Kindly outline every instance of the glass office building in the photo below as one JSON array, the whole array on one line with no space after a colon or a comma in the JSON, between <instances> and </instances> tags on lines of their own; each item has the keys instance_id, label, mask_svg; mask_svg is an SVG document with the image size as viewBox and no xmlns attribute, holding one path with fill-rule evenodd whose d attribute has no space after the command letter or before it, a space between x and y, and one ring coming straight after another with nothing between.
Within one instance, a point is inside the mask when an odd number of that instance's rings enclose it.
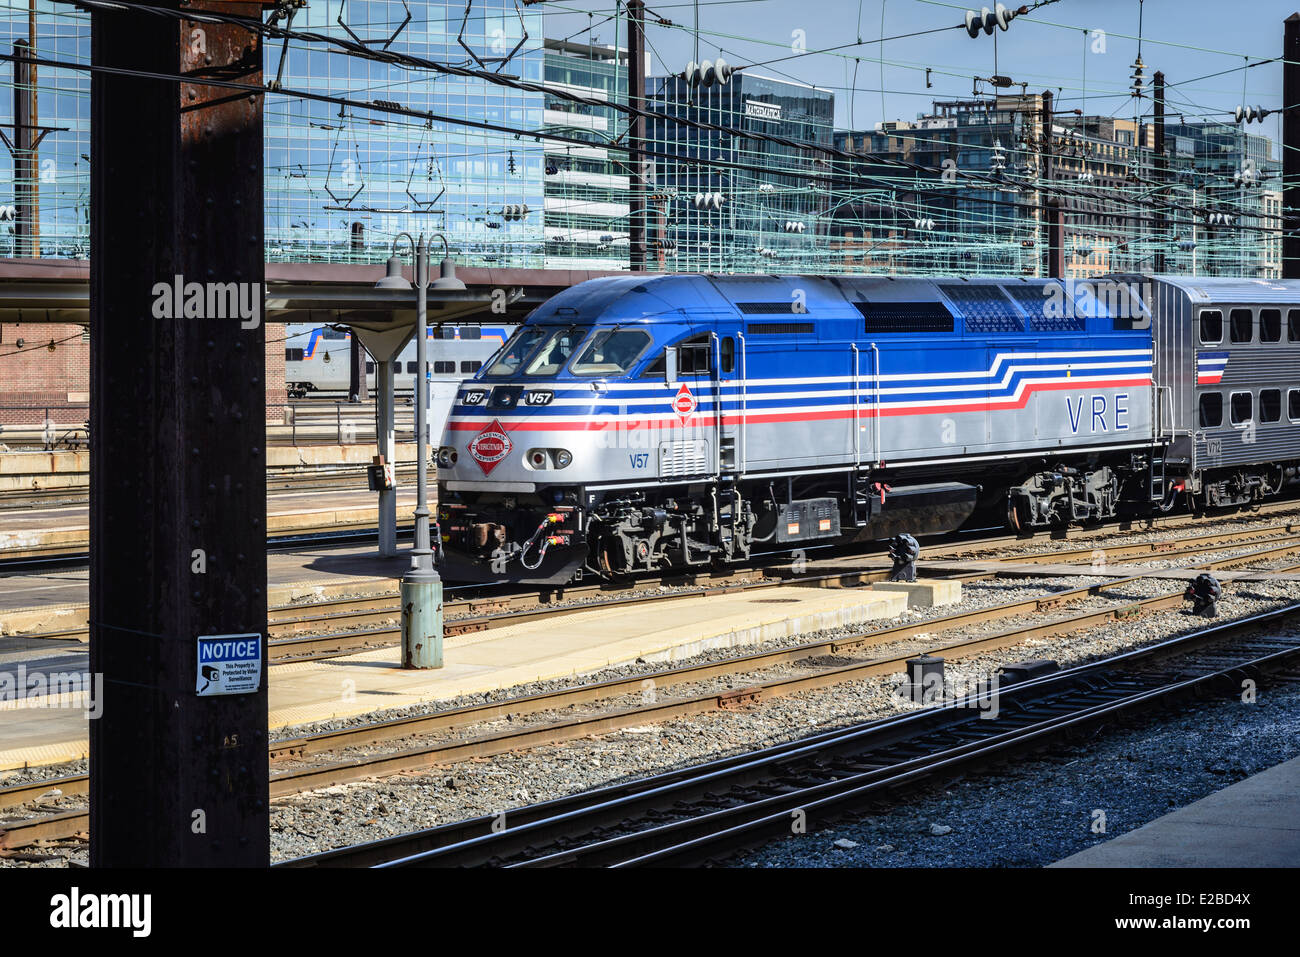
<instances>
[{"instance_id":1,"label":"glass office building","mask_svg":"<svg viewBox=\"0 0 1300 957\"><path fill-rule=\"evenodd\" d=\"M548 268L607 270L627 269L629 265L628 219L629 213L629 178L624 152L608 148L628 127L627 115L609 107L578 103L547 92L542 128L573 142L545 142L544 193L545 262ZM626 103L627 87L626 49L569 40L546 40L545 77L548 88L610 103Z\"/></svg>"},{"instance_id":2,"label":"glass office building","mask_svg":"<svg viewBox=\"0 0 1300 957\"><path fill-rule=\"evenodd\" d=\"M683 272L821 272L827 270L825 214L833 202L834 185L830 163L822 156L787 145L650 117L646 125L653 176L647 212L647 268ZM646 107L659 113L751 133L773 135L819 147L833 146L834 104L832 92L740 71L725 85L691 88L681 76L649 77L646 84Z\"/></svg>"},{"instance_id":3,"label":"glass office building","mask_svg":"<svg viewBox=\"0 0 1300 957\"><path fill-rule=\"evenodd\" d=\"M543 266L543 145L519 133L543 126L544 96L493 83L367 60L318 44L292 41L283 56L280 42L267 41L263 49L265 80L279 76L283 90L329 95L435 114L432 120L269 93L265 105L266 248L268 261L372 261L384 258L397 232L441 232L464 265ZM396 52L541 82L543 75L541 14L509 0L476 0L470 5L446 0L313 0L295 18L293 27L360 41ZM36 83L37 117L43 136L38 144L41 256L85 258L89 249L89 76L82 70L39 67ZM35 36L37 56L75 63L90 62L90 16L69 6L38 0ZM2 0L0 46L7 52L29 35L28 4ZM13 205L17 194L11 150L0 205ZM13 134L13 95L0 104L0 123ZM0 255L15 255L14 237L0 225ZM14 74L6 63L8 93L13 93Z\"/></svg>"}]
</instances>

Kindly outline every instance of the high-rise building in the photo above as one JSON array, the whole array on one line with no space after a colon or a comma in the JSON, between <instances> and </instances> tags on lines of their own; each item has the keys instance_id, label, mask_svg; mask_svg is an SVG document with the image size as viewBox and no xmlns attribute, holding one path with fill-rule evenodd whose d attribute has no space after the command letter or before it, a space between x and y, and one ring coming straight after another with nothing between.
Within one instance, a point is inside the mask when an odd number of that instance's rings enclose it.
<instances>
[{"instance_id":1,"label":"high-rise building","mask_svg":"<svg viewBox=\"0 0 1300 957\"><path fill-rule=\"evenodd\" d=\"M268 261L373 261L384 257L399 232L444 234L461 263L542 267L544 151L540 143L516 133L543 127L544 95L496 83L352 56L326 44L294 40L285 47L270 40L262 45L265 80L278 78L282 93L267 93L265 112L266 253ZM542 14L508 0L475 0L469 10L458 0L314 0L295 16L292 27L355 41L392 52L501 73L536 83L543 79ZM37 113L42 132L37 163L42 257L86 257L88 250L90 80L85 70L41 66L36 83ZM84 66L90 59L90 15L71 6L42 4L36 15L35 53L42 57ZM0 8L0 49L29 36L28 4L5 0ZM431 114L431 119L293 97L298 90ZM13 128L12 97L5 97L0 122ZM0 233L0 254L15 254L14 238ZM0 204L13 204L12 187L0 187Z\"/></svg>"},{"instance_id":2,"label":"high-rise building","mask_svg":"<svg viewBox=\"0 0 1300 957\"><path fill-rule=\"evenodd\" d=\"M659 118L648 118L646 134L650 182L647 187L646 236L648 269L682 272L829 272L824 215L833 204L833 168L828 158L793 146L741 135L747 133L773 135L812 146L831 147L834 135L834 97L829 91L741 70L723 85L692 86L681 76L648 77L645 90L648 110L737 131L703 129Z\"/></svg>"},{"instance_id":3,"label":"high-rise building","mask_svg":"<svg viewBox=\"0 0 1300 957\"><path fill-rule=\"evenodd\" d=\"M585 269L627 269L629 265L629 175L624 151L610 145L618 143L628 124L627 115L613 108L578 103L547 92L542 127L579 143L545 142L544 199L545 262L548 268ZM597 100L627 104L627 50L593 42L580 43L569 40L545 40L544 70L548 90L561 91Z\"/></svg>"}]
</instances>

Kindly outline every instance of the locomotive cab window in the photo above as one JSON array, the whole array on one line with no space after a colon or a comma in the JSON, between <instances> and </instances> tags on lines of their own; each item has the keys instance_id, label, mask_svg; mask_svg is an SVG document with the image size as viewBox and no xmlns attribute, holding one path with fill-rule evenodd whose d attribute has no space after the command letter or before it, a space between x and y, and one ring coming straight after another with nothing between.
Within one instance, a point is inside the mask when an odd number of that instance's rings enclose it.
<instances>
[{"instance_id":1,"label":"locomotive cab window","mask_svg":"<svg viewBox=\"0 0 1300 957\"><path fill-rule=\"evenodd\" d=\"M1214 428L1222 425L1223 411L1223 401L1222 394L1216 393L1202 393L1199 402L1199 422L1201 428Z\"/></svg>"},{"instance_id":2,"label":"locomotive cab window","mask_svg":"<svg viewBox=\"0 0 1300 957\"><path fill-rule=\"evenodd\" d=\"M708 333L692 337L680 343L678 349L678 373L683 376L700 375L708 375L713 372L712 363L712 348L711 337Z\"/></svg>"},{"instance_id":3,"label":"locomotive cab window","mask_svg":"<svg viewBox=\"0 0 1300 957\"><path fill-rule=\"evenodd\" d=\"M1277 309L1261 309L1259 313L1259 333L1261 342L1278 342L1281 338L1281 312Z\"/></svg>"},{"instance_id":4,"label":"locomotive cab window","mask_svg":"<svg viewBox=\"0 0 1300 957\"><path fill-rule=\"evenodd\" d=\"M1281 417L1281 389L1262 389L1259 394L1259 414L1261 423L1270 423L1279 421Z\"/></svg>"},{"instance_id":5,"label":"locomotive cab window","mask_svg":"<svg viewBox=\"0 0 1300 957\"><path fill-rule=\"evenodd\" d=\"M723 373L732 373L735 368L735 343L733 338L729 336L721 339L720 346L721 364Z\"/></svg>"},{"instance_id":6,"label":"locomotive cab window","mask_svg":"<svg viewBox=\"0 0 1300 957\"><path fill-rule=\"evenodd\" d=\"M495 361L488 370L488 376L506 376L513 375L539 344L552 330L535 326L527 326L519 329L503 347Z\"/></svg>"},{"instance_id":7,"label":"locomotive cab window","mask_svg":"<svg viewBox=\"0 0 1300 957\"><path fill-rule=\"evenodd\" d=\"M644 331L632 329L606 329L595 332L588 344L570 366L570 370L574 375L585 376L618 375L626 373L651 343L650 336Z\"/></svg>"},{"instance_id":8,"label":"locomotive cab window","mask_svg":"<svg viewBox=\"0 0 1300 957\"><path fill-rule=\"evenodd\" d=\"M1232 343L1247 343L1253 340L1253 317L1250 309L1232 309L1230 313L1230 338Z\"/></svg>"},{"instance_id":9,"label":"locomotive cab window","mask_svg":"<svg viewBox=\"0 0 1300 957\"><path fill-rule=\"evenodd\" d=\"M367 374L373 374L375 370L375 365L373 361L368 360L365 364Z\"/></svg>"},{"instance_id":10,"label":"locomotive cab window","mask_svg":"<svg viewBox=\"0 0 1300 957\"><path fill-rule=\"evenodd\" d=\"M1231 424L1236 425L1251 421L1253 417L1253 395L1249 392L1233 392L1230 399L1230 410Z\"/></svg>"},{"instance_id":11,"label":"locomotive cab window","mask_svg":"<svg viewBox=\"0 0 1300 957\"><path fill-rule=\"evenodd\" d=\"M1288 312L1288 342L1300 342L1300 309L1290 309Z\"/></svg>"},{"instance_id":12,"label":"locomotive cab window","mask_svg":"<svg viewBox=\"0 0 1300 957\"><path fill-rule=\"evenodd\" d=\"M1294 422L1300 421L1300 389L1290 389L1288 392L1288 416Z\"/></svg>"},{"instance_id":13,"label":"locomotive cab window","mask_svg":"<svg viewBox=\"0 0 1300 957\"><path fill-rule=\"evenodd\" d=\"M1216 344L1221 342L1223 337L1222 322L1222 313L1218 310L1203 310L1199 315L1200 327L1200 341L1204 344Z\"/></svg>"},{"instance_id":14,"label":"locomotive cab window","mask_svg":"<svg viewBox=\"0 0 1300 957\"><path fill-rule=\"evenodd\" d=\"M589 327L571 327L556 331L527 366L524 373L531 376L553 376L559 373L589 331Z\"/></svg>"}]
</instances>

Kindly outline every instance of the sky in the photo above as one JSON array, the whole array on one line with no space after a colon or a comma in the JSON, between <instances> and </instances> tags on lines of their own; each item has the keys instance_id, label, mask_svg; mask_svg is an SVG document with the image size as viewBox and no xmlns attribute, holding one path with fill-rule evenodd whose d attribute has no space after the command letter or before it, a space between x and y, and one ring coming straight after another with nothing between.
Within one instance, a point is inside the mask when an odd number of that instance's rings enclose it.
<instances>
[{"instance_id":1,"label":"sky","mask_svg":"<svg viewBox=\"0 0 1300 957\"><path fill-rule=\"evenodd\" d=\"M1028 92L1056 91L1060 108L1133 118L1135 101L1128 94L1133 62L1138 53L1139 0L1055 0L1013 20L1008 31L973 39L959 27L969 6L937 0L698 0L649 1L648 12L673 21L672 28L650 22L646 32L652 73L678 72L695 57L697 5L699 20L699 60L723 57L733 65L754 64L753 72L817 85L836 92L837 126L864 130L882 119L912 119L935 99L970 98L975 76L1003 75L1029 84ZM1282 66L1276 62L1244 69L1244 64L1281 56L1284 18L1300 9L1300 0L1240 0L1235 4L1197 0L1146 0L1141 6L1141 52L1148 76L1162 69L1169 85L1168 112L1182 112L1188 120L1223 119L1239 104L1281 106ZM599 43L614 42L613 0L565 0L544 4L546 36L586 39L588 24ZM1248 127L1280 141L1280 115ZM888 39L938 28L949 29L901 39ZM625 27L619 26L619 44L626 44ZM1150 110L1150 98L1141 101L1143 113Z\"/></svg>"}]
</instances>

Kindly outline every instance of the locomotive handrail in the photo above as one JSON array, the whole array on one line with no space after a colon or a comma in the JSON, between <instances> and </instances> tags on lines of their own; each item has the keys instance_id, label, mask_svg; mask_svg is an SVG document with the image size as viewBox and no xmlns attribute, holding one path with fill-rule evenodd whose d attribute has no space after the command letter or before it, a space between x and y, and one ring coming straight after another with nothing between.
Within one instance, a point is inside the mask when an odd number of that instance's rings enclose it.
<instances>
[{"instance_id":1,"label":"locomotive handrail","mask_svg":"<svg viewBox=\"0 0 1300 957\"><path fill-rule=\"evenodd\" d=\"M853 424L853 441L855 470L861 466L860 433L860 413L861 399L860 376L860 351L856 343L851 343L853 359L853 403L854 407Z\"/></svg>"},{"instance_id":2,"label":"locomotive handrail","mask_svg":"<svg viewBox=\"0 0 1300 957\"><path fill-rule=\"evenodd\" d=\"M740 348L740 418L738 426L738 445L739 475L742 479L746 473L747 463L747 365L746 342L743 333L737 332Z\"/></svg>"},{"instance_id":3,"label":"locomotive handrail","mask_svg":"<svg viewBox=\"0 0 1300 957\"><path fill-rule=\"evenodd\" d=\"M873 456L874 463L878 465L881 460L881 417L880 352L874 341L870 345L873 353L874 369L874 406L873 415L874 419Z\"/></svg>"}]
</instances>

